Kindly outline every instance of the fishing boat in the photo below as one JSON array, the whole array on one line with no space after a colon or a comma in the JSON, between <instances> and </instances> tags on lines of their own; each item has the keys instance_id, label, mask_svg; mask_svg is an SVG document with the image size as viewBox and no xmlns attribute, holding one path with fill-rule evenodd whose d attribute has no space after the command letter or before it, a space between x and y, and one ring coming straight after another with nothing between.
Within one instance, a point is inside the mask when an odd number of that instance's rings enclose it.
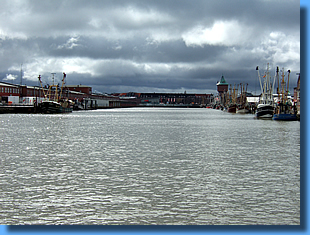
<instances>
[{"instance_id":1,"label":"fishing boat","mask_svg":"<svg viewBox=\"0 0 310 235\"><path fill-rule=\"evenodd\" d=\"M69 103L65 101L66 102L59 102L48 100L44 101L43 100L41 104L40 102L40 106L39 108L40 112L45 113L71 113L73 109L72 108Z\"/></svg>"},{"instance_id":2,"label":"fishing boat","mask_svg":"<svg viewBox=\"0 0 310 235\"><path fill-rule=\"evenodd\" d=\"M268 104L258 104L256 111L256 118L263 119L272 119L274 111L274 109L272 105Z\"/></svg>"},{"instance_id":3,"label":"fishing boat","mask_svg":"<svg viewBox=\"0 0 310 235\"><path fill-rule=\"evenodd\" d=\"M231 104L229 107L228 105L227 112L232 113L236 113L237 109L237 105L235 104Z\"/></svg>"},{"instance_id":4,"label":"fishing boat","mask_svg":"<svg viewBox=\"0 0 310 235\"><path fill-rule=\"evenodd\" d=\"M241 91L239 99L239 104L237 106L236 113L243 114L247 114L251 112L250 109L249 104L248 106L246 95L247 91L247 87L248 85L247 83L245 87L245 85L241 83L240 86Z\"/></svg>"},{"instance_id":5,"label":"fishing boat","mask_svg":"<svg viewBox=\"0 0 310 235\"><path fill-rule=\"evenodd\" d=\"M52 73L53 75L53 85L49 85L48 89L48 93L46 95L42 84L41 77L41 75L39 75L39 81L41 85L45 99L39 104L39 109L41 113L48 113L52 114L61 113L68 113L72 112L73 108L73 102L67 99L62 97L63 89L65 82L66 75L67 74L63 73L62 85L59 94L58 91L58 85L54 85L54 73Z\"/></svg>"},{"instance_id":6,"label":"fishing boat","mask_svg":"<svg viewBox=\"0 0 310 235\"><path fill-rule=\"evenodd\" d=\"M272 119L274 114L274 104L273 93L274 81L272 85L271 81L269 69L269 63L267 63L267 69L263 77L264 79L263 83L259 72L259 68L257 65L256 70L258 71L258 75L260 83L261 91L262 92L258 102L256 111L255 116L256 118L261 119Z\"/></svg>"},{"instance_id":7,"label":"fishing boat","mask_svg":"<svg viewBox=\"0 0 310 235\"><path fill-rule=\"evenodd\" d=\"M236 113L237 109L236 97L236 93L238 93L238 86L236 90L235 84L234 83L234 87L233 90L230 84L230 92L229 96L227 100L228 101L227 108L227 112L232 113Z\"/></svg>"},{"instance_id":8,"label":"fishing boat","mask_svg":"<svg viewBox=\"0 0 310 235\"><path fill-rule=\"evenodd\" d=\"M296 109L292 104L292 103L289 98L288 100L289 86L290 70L287 71L287 85L286 85L284 69L283 67L282 72L281 78L282 77L281 82L280 84L279 77L279 69L277 66L277 71L278 89L277 87L278 101L276 107L275 112L273 116L273 120L286 121L295 121L297 120Z\"/></svg>"},{"instance_id":9,"label":"fishing boat","mask_svg":"<svg viewBox=\"0 0 310 235\"><path fill-rule=\"evenodd\" d=\"M250 107L246 106L238 106L236 112L236 113L243 114L249 114L251 112Z\"/></svg>"}]
</instances>

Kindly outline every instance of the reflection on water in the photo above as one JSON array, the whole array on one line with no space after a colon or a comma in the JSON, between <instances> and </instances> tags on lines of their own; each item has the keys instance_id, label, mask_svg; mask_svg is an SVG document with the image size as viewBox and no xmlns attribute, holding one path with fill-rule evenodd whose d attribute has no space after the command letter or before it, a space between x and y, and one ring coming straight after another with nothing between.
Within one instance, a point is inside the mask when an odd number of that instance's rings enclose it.
<instances>
[{"instance_id":1,"label":"reflection on water","mask_svg":"<svg viewBox=\"0 0 310 235\"><path fill-rule=\"evenodd\" d=\"M188 224L273 224L280 225L300 223L300 127L299 122L280 122L265 120L257 120L251 115L235 115L216 110L203 109L134 108L75 112L62 115L48 115L6 114L0 116L0 145L1 149L0 190L0 224Z\"/></svg>"}]
</instances>

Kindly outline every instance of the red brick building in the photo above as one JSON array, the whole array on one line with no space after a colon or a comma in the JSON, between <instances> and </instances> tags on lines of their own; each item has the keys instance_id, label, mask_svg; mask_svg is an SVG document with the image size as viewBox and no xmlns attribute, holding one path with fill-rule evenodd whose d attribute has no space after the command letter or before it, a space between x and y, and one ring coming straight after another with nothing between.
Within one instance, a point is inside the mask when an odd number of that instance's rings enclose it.
<instances>
[{"instance_id":1,"label":"red brick building","mask_svg":"<svg viewBox=\"0 0 310 235\"><path fill-rule=\"evenodd\" d=\"M82 85L68 85L66 86L65 87L65 88L71 91L74 91L84 93L88 95L92 94L92 88L88 86Z\"/></svg>"},{"instance_id":2,"label":"red brick building","mask_svg":"<svg viewBox=\"0 0 310 235\"><path fill-rule=\"evenodd\" d=\"M5 96L19 96L20 94L20 89L18 85L11 84L2 82L0 84L0 97Z\"/></svg>"}]
</instances>

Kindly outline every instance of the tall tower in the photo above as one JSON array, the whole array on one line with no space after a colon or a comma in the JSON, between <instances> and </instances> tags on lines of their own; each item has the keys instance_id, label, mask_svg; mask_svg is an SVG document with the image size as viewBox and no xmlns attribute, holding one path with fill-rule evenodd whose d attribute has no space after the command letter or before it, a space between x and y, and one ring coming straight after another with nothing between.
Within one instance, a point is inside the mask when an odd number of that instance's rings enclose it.
<instances>
[{"instance_id":1,"label":"tall tower","mask_svg":"<svg viewBox=\"0 0 310 235\"><path fill-rule=\"evenodd\" d=\"M217 90L220 96L222 93L223 93L228 91L228 82L227 84L224 77L222 74L221 80L216 84L217 86Z\"/></svg>"},{"instance_id":2,"label":"tall tower","mask_svg":"<svg viewBox=\"0 0 310 235\"><path fill-rule=\"evenodd\" d=\"M218 95L220 104L225 106L228 90L228 82L227 84L224 77L222 74L221 80L216 84L217 86Z\"/></svg>"}]
</instances>

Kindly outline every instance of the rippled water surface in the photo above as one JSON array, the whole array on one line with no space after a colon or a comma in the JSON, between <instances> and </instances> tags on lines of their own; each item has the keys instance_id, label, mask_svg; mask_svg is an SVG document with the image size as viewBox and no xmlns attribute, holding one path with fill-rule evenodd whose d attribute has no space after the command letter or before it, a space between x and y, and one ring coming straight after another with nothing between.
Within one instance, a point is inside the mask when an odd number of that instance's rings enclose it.
<instances>
[{"instance_id":1,"label":"rippled water surface","mask_svg":"<svg viewBox=\"0 0 310 235\"><path fill-rule=\"evenodd\" d=\"M74 112L70 114L59 115L23 114L0 114L0 163L0 224L134 224L183 224L187 225L214 224L252 224L295 225L300 224L300 122L280 122L269 120L256 120L253 115L237 115L209 109L131 108Z\"/></svg>"}]
</instances>

